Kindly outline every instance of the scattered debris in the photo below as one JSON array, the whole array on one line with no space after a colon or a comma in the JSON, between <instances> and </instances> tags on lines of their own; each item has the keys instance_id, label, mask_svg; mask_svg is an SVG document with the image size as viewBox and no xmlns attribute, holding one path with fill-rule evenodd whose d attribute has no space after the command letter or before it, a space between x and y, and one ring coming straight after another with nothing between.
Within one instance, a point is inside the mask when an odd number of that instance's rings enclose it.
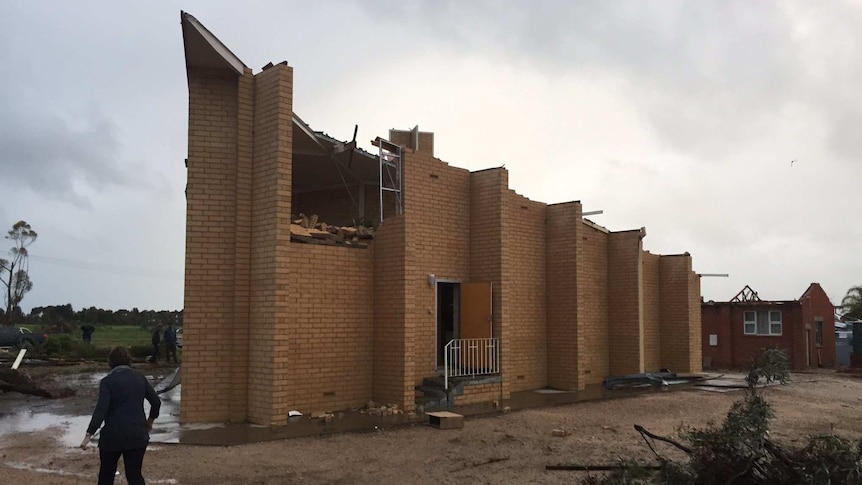
<instances>
[{"instance_id":1,"label":"scattered debris","mask_svg":"<svg viewBox=\"0 0 862 485\"><path fill-rule=\"evenodd\" d=\"M290 227L291 241L313 244L328 245L340 245L358 248L368 248L367 240L373 239L375 232L374 228L361 225L349 226L340 226L330 225L324 222L318 223L318 216L314 214L310 217L300 214L298 219L294 219Z\"/></svg>"},{"instance_id":2,"label":"scattered debris","mask_svg":"<svg viewBox=\"0 0 862 485\"><path fill-rule=\"evenodd\" d=\"M178 366L175 370L170 373L158 384L155 387L157 394L162 394L169 391L174 388L181 383L181 367Z\"/></svg>"},{"instance_id":3,"label":"scattered debris","mask_svg":"<svg viewBox=\"0 0 862 485\"><path fill-rule=\"evenodd\" d=\"M569 435L568 431L567 431L563 429L554 429L551 431L551 435L555 437L565 437Z\"/></svg>"},{"instance_id":4,"label":"scattered debris","mask_svg":"<svg viewBox=\"0 0 862 485\"><path fill-rule=\"evenodd\" d=\"M296 417L304 415L300 412L296 410L292 410L288 412L288 417Z\"/></svg>"},{"instance_id":5,"label":"scattered debris","mask_svg":"<svg viewBox=\"0 0 862 485\"><path fill-rule=\"evenodd\" d=\"M427 413L429 420L429 425L430 425L439 429L456 429L463 428L464 417L462 415L446 411L435 412Z\"/></svg>"},{"instance_id":6,"label":"scattered debris","mask_svg":"<svg viewBox=\"0 0 862 485\"><path fill-rule=\"evenodd\" d=\"M503 413L507 413L511 412L511 407L509 406L505 406L503 409Z\"/></svg>"},{"instance_id":7,"label":"scattered debris","mask_svg":"<svg viewBox=\"0 0 862 485\"><path fill-rule=\"evenodd\" d=\"M17 370L11 369L0 369L0 391L7 392L17 392L23 394L39 396L50 399L54 399L68 397L75 394L75 390L68 388L62 388L55 390L45 389L39 386L27 375Z\"/></svg>"},{"instance_id":8,"label":"scattered debris","mask_svg":"<svg viewBox=\"0 0 862 485\"><path fill-rule=\"evenodd\" d=\"M399 415L404 413L397 404L380 405L373 401L369 401L366 407L359 412L373 416L386 416Z\"/></svg>"},{"instance_id":9,"label":"scattered debris","mask_svg":"<svg viewBox=\"0 0 862 485\"><path fill-rule=\"evenodd\" d=\"M20 350L11 368L13 370L17 370L21 363L25 354L26 354L27 350L28 349L20 349Z\"/></svg>"}]
</instances>

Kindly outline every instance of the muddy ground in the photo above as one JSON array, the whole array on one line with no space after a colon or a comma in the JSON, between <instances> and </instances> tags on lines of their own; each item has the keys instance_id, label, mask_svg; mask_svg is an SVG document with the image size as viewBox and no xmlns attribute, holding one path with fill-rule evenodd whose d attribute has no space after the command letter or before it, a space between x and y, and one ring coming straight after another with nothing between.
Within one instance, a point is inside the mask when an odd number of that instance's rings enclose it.
<instances>
[{"instance_id":1,"label":"muddy ground","mask_svg":"<svg viewBox=\"0 0 862 485\"><path fill-rule=\"evenodd\" d=\"M207 484L358 483L410 484L489 483L497 484L570 483L584 475L578 473L545 471L545 465L563 463L597 464L614 462L619 456L648 461L654 458L632 426L637 423L658 434L673 435L680 425L701 426L711 420L720 421L733 402L742 396L741 391L723 393L676 389L632 398L588 402L467 419L462 430L439 430L419 425L357 433L282 440L225 447L160 444L151 444L143 468L149 483ZM834 432L848 438L862 438L862 380L843 373L795 374L791 385L767 388L764 393L777 412L771 435L779 441L794 442L813 434ZM21 430L0 436L0 483L74 484L95 482L99 456L95 446L85 451L72 447L82 434L86 422L65 423L73 438L59 431L63 424L36 431ZM83 397L62 399L72 408L91 407L96 391L83 389L93 379L66 377L67 382L77 383ZM0 396L0 413L11 402L21 404L9 395ZM32 398L32 406L42 405L55 411L58 403L46 404L40 398ZM564 437L552 437L551 430L563 429L571 433Z\"/></svg>"}]
</instances>

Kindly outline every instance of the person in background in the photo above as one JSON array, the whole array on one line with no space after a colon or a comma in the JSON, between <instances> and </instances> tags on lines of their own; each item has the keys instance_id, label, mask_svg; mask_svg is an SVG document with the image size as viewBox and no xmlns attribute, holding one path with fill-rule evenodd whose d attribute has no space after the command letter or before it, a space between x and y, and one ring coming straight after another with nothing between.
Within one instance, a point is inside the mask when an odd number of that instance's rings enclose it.
<instances>
[{"instance_id":1,"label":"person in background","mask_svg":"<svg viewBox=\"0 0 862 485\"><path fill-rule=\"evenodd\" d=\"M86 343L91 343L92 339L92 335L95 331L95 327L89 324L85 324L80 327L82 334L82 340Z\"/></svg>"},{"instance_id":2,"label":"person in background","mask_svg":"<svg viewBox=\"0 0 862 485\"><path fill-rule=\"evenodd\" d=\"M159 346L161 337L162 327L159 323L155 328L152 333L152 337L151 341L153 348L153 352L151 357L150 362L154 364L158 363L159 353Z\"/></svg>"},{"instance_id":3,"label":"person in background","mask_svg":"<svg viewBox=\"0 0 862 485\"><path fill-rule=\"evenodd\" d=\"M119 458L123 457L126 479L130 485L145 485L141 470L144 456L154 420L158 417L161 403L153 387L144 376L131 368L131 355L125 347L113 347L107 359L112 370L100 381L98 400L84 439L80 445L81 449L86 449L93 435L104 422L99 439L100 466L98 480L99 485L113 485ZM144 399L150 403L149 417L145 417L143 403Z\"/></svg>"},{"instance_id":4,"label":"person in background","mask_svg":"<svg viewBox=\"0 0 862 485\"><path fill-rule=\"evenodd\" d=\"M172 355L174 363L178 363L176 351L177 347L176 345L177 341L176 331L173 326L173 322L169 322L167 327L164 332L163 336L165 345L166 353L166 362L170 362Z\"/></svg>"}]
</instances>

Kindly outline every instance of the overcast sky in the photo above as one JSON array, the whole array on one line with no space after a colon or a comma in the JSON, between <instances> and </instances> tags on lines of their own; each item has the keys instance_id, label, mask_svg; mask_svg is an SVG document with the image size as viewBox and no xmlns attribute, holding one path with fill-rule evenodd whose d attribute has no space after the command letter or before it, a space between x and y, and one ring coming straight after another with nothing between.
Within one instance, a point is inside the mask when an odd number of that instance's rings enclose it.
<instances>
[{"instance_id":1,"label":"overcast sky","mask_svg":"<svg viewBox=\"0 0 862 485\"><path fill-rule=\"evenodd\" d=\"M356 123L363 146L392 127L435 131L435 154L450 164L474 170L506 164L512 189L543 203L581 200L585 210L605 210L592 220L615 231L646 226L645 249L660 253L691 252L696 272L731 274L729 278L703 278L702 289L705 299L728 300L747 283L767 299L797 299L811 282L820 282L836 305L850 286L862 284L862 229L859 206L862 177L862 96L858 95L862 71L862 3L839 1L578 1L445 1L115 2L5 0L0 3L0 223L3 232L23 218L40 234L31 250L34 287L22 307L70 303L75 307L180 309L183 301L187 89L179 11L190 11L255 72L267 63L285 60L295 68L294 109L311 127L348 140Z\"/></svg>"}]
</instances>

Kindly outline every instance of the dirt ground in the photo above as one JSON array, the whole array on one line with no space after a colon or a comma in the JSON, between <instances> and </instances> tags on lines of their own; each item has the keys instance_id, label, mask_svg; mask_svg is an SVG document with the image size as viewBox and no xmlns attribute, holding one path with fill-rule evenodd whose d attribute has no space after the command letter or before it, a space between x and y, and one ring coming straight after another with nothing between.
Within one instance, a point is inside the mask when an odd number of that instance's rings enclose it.
<instances>
[{"instance_id":1,"label":"dirt ground","mask_svg":"<svg viewBox=\"0 0 862 485\"><path fill-rule=\"evenodd\" d=\"M546 471L544 465L564 463L596 464L613 463L619 456L648 462L654 458L632 426L637 423L658 434L674 435L678 426L702 426L711 420L720 421L733 402L742 396L741 391L721 393L682 389L617 400L588 402L467 419L462 430L439 430L421 425L368 432L293 439L226 447L153 444L145 456L144 471L149 483L194 484L316 484L320 483L363 484L430 484L491 483L495 484L570 483L583 476L580 472ZM778 414L772 425L772 436L780 441L795 442L809 435L833 432L848 438L862 438L862 380L844 373L795 374L791 385L768 388L763 392ZM49 429L0 437L0 483L76 484L94 482L98 467L98 451L94 446L84 452L58 440L56 431ZM563 429L571 433L563 438L550 435L553 429Z\"/></svg>"}]
</instances>

